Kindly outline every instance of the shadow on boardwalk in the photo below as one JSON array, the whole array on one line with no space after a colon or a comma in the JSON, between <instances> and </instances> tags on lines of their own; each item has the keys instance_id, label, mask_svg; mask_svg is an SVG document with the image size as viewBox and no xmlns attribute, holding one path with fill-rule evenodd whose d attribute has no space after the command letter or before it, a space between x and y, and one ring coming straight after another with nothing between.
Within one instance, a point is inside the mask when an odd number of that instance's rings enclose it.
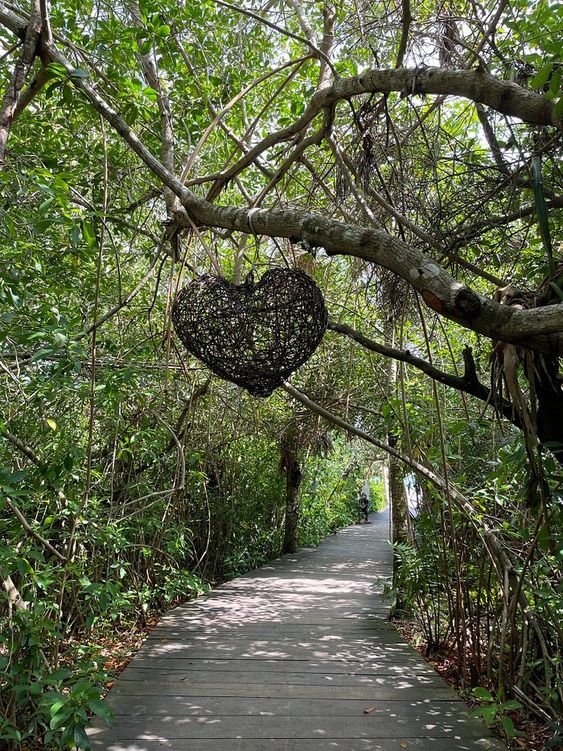
<instances>
[{"instance_id":1,"label":"shadow on boardwalk","mask_svg":"<svg viewBox=\"0 0 563 751\"><path fill-rule=\"evenodd\" d=\"M93 749L108 751L153 751L166 748L175 751L400 751L404 749L442 751L504 749L479 721L469 718L466 706L388 622L389 605L383 601L374 583L391 575L391 550L387 541L387 513L371 515L372 524L352 526L324 541L319 547L283 557L255 571L238 578L165 615L107 697L116 719L112 727L97 725L90 732Z\"/></svg>"}]
</instances>

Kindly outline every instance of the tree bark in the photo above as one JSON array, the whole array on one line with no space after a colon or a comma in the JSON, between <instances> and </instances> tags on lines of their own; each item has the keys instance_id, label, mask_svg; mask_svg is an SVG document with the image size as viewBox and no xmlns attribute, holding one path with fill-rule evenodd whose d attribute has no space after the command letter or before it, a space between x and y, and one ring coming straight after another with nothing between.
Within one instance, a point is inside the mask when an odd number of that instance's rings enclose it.
<instances>
[{"instance_id":1,"label":"tree bark","mask_svg":"<svg viewBox=\"0 0 563 751\"><path fill-rule=\"evenodd\" d=\"M283 554L296 552L297 548L297 537L299 517L299 492L302 476L300 464L296 452L289 450L285 450L282 455L282 467L286 475L286 508L284 534L284 539L282 549Z\"/></svg>"},{"instance_id":2,"label":"tree bark","mask_svg":"<svg viewBox=\"0 0 563 751\"><path fill-rule=\"evenodd\" d=\"M393 544L398 543L407 543L410 539L410 529L408 513L408 506L404 489L402 466L400 460L392 454L388 454L388 496L390 504L392 539ZM398 373L396 360L390 357L387 363L387 382L386 395L388 400L393 398L396 389ZM385 346L394 347L394 324L392 320L387 320L384 325ZM398 441L396 420L392 417L388 432L388 443L391 447L395 447ZM395 556L394 569L399 564Z\"/></svg>"},{"instance_id":3,"label":"tree bark","mask_svg":"<svg viewBox=\"0 0 563 751\"><path fill-rule=\"evenodd\" d=\"M400 461L395 457L389 454L388 461L389 495L391 506L392 542L402 544L410 542L412 537L409 519L409 510L404 485L402 467ZM396 443L396 435L389 434L388 439L389 445L394 446ZM395 566L398 562L395 558Z\"/></svg>"},{"instance_id":4,"label":"tree bark","mask_svg":"<svg viewBox=\"0 0 563 751\"><path fill-rule=\"evenodd\" d=\"M11 125L17 105L18 98L35 58L41 27L41 18L38 1L36 1L24 34L22 54L15 64L14 71L9 84L4 94L0 108L0 169L4 166L5 153Z\"/></svg>"},{"instance_id":5,"label":"tree bark","mask_svg":"<svg viewBox=\"0 0 563 751\"><path fill-rule=\"evenodd\" d=\"M29 603L22 598L10 575L0 572L0 576L2 579L2 585L7 594L8 601L9 614L11 618L11 612L12 608L19 609L29 609Z\"/></svg>"}]
</instances>

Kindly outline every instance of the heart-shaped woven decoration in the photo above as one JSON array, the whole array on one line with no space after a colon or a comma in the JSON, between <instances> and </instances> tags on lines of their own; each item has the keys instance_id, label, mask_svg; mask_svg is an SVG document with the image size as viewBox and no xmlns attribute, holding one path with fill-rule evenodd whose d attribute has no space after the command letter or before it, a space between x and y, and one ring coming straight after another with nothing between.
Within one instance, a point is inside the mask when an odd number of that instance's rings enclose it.
<instances>
[{"instance_id":1,"label":"heart-shaped woven decoration","mask_svg":"<svg viewBox=\"0 0 563 751\"><path fill-rule=\"evenodd\" d=\"M255 396L268 396L297 368L311 356L321 340L327 325L327 312L322 294L313 280L300 270L286 269L274 269L266 272L256 284L249 280L241 285L234 285L221 277L206 275L194 280L181 290L177 296L172 309L172 319L176 332L188 351L205 363L214 373L245 388Z\"/></svg>"}]
</instances>

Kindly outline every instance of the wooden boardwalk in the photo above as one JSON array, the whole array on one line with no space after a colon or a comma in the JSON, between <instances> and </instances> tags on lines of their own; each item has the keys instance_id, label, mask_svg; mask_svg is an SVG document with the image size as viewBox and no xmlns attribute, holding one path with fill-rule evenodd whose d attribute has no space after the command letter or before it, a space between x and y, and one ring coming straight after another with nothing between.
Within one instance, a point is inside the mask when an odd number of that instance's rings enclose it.
<instances>
[{"instance_id":1,"label":"wooden boardwalk","mask_svg":"<svg viewBox=\"0 0 563 751\"><path fill-rule=\"evenodd\" d=\"M161 748L176 751L400 751L404 749L436 751L473 751L504 748L479 721L470 718L466 706L388 622L389 605L380 599L381 581L375 588L374 581L391 576L391 551L387 540L387 514L371 515L372 524L352 526L324 541L319 547L283 557L166 614L121 676L107 698L116 718L112 728L98 723L90 732L93 749L108 751L154 751Z\"/></svg>"}]
</instances>

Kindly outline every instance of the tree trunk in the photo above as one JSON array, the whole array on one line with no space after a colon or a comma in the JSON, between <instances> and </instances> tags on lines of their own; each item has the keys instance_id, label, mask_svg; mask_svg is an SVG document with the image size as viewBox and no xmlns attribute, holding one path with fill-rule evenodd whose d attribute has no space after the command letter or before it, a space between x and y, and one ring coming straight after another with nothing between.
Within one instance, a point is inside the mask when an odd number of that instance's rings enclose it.
<instances>
[{"instance_id":1,"label":"tree trunk","mask_svg":"<svg viewBox=\"0 0 563 751\"><path fill-rule=\"evenodd\" d=\"M283 554L296 552L297 548L297 536L299 516L299 489L302 477L301 468L296 454L292 452L286 451L282 456L282 467L286 474L286 506L284 539L282 549Z\"/></svg>"},{"instance_id":2,"label":"tree trunk","mask_svg":"<svg viewBox=\"0 0 563 751\"><path fill-rule=\"evenodd\" d=\"M403 543L410 541L410 529L408 505L403 480L403 469L399 460L392 455L388 455L388 471L387 475L388 487L387 495L390 507L392 538L393 543ZM398 376L397 369L397 362L393 359L389 359L387 366L387 396L390 400L395 394ZM385 345L394 346L395 333L393 320L388 320L384 327ZM396 447L398 439L393 422L389 425L388 434L388 442L390 446Z\"/></svg>"},{"instance_id":3,"label":"tree trunk","mask_svg":"<svg viewBox=\"0 0 563 751\"><path fill-rule=\"evenodd\" d=\"M392 543L408 543L411 538L408 504L404 486L402 466L400 462L396 457L389 455L388 468L389 495L391 510ZM396 436L389 432L388 439L388 444L394 447L397 442Z\"/></svg>"}]
</instances>

